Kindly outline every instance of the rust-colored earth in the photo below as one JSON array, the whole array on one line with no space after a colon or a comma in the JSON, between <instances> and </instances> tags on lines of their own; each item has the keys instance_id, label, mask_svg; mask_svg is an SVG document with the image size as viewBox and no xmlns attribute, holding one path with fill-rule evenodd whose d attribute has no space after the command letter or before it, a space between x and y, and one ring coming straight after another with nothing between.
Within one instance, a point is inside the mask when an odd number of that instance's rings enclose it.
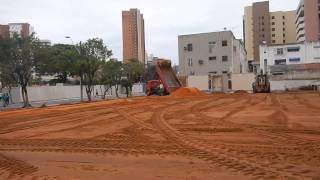
<instances>
[{"instance_id":1,"label":"rust-colored earth","mask_svg":"<svg viewBox=\"0 0 320 180\"><path fill-rule=\"evenodd\" d=\"M140 179L167 179L174 180L227 179L320 179L320 95L316 93L251 94L241 93L237 94L221 94L190 96L142 97L72 105L59 106L41 109L14 110L0 113L0 179Z\"/></svg>"}]
</instances>

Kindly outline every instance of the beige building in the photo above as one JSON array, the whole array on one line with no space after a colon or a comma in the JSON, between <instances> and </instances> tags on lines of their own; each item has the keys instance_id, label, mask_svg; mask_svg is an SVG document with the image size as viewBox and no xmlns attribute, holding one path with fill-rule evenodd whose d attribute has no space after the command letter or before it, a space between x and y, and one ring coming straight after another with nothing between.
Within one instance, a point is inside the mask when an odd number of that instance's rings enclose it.
<instances>
[{"instance_id":1,"label":"beige building","mask_svg":"<svg viewBox=\"0 0 320 180\"><path fill-rule=\"evenodd\" d=\"M278 11L276 12L271 12L270 15L270 21L271 27L270 25L271 39L271 44L280 44L295 43L296 41L296 33L295 26L296 12L294 11Z\"/></svg>"},{"instance_id":2,"label":"beige building","mask_svg":"<svg viewBox=\"0 0 320 180\"><path fill-rule=\"evenodd\" d=\"M296 41L295 22L295 11L288 11L270 12L269 7L269 1L265 1L261 2L256 2L249 6L244 8L243 27L245 49L246 47L248 61L250 61L254 64L258 64L260 59L259 49L259 45L264 44L277 44L292 43ZM251 71L255 71L255 67L250 67Z\"/></svg>"},{"instance_id":3,"label":"beige building","mask_svg":"<svg viewBox=\"0 0 320 180\"><path fill-rule=\"evenodd\" d=\"M122 13L122 17L123 39L123 62L125 63L132 59L138 59L141 63L145 64L145 37L144 24L144 20L143 16L138 9L131 9L128 11L123 11Z\"/></svg>"},{"instance_id":4,"label":"beige building","mask_svg":"<svg viewBox=\"0 0 320 180\"><path fill-rule=\"evenodd\" d=\"M297 34L296 38L298 42L309 41L316 41L320 40L320 1L318 0L301 0L298 6L296 13L296 19L295 23L296 27L296 32Z\"/></svg>"}]
</instances>

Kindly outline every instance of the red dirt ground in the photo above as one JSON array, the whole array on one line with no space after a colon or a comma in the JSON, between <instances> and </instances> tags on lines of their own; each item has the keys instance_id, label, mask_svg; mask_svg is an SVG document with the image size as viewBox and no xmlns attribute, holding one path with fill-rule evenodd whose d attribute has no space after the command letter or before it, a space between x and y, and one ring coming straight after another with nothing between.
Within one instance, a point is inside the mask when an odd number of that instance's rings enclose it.
<instances>
[{"instance_id":1,"label":"red dirt ground","mask_svg":"<svg viewBox=\"0 0 320 180\"><path fill-rule=\"evenodd\" d=\"M320 179L320 95L316 93L253 94L222 94L187 96L179 96L183 94L166 97L142 97L72 105L59 106L40 109L12 110L0 113L0 179L140 179L201 180L214 179Z\"/></svg>"}]
</instances>

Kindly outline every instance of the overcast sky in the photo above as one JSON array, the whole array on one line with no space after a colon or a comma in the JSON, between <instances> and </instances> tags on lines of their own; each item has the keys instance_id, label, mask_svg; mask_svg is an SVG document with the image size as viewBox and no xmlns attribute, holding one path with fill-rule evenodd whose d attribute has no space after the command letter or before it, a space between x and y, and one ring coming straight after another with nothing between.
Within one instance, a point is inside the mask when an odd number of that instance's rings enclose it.
<instances>
[{"instance_id":1,"label":"overcast sky","mask_svg":"<svg viewBox=\"0 0 320 180\"><path fill-rule=\"evenodd\" d=\"M178 64L178 35L203 32L221 31L225 27L230 30L232 30L237 38L242 38L242 24L243 8L258 0L198 0L193 2L185 0L160 0L156 1L152 0L0 0L0 24L4 24L16 22L28 22L33 26L39 38L44 39L48 39L55 43L72 43L64 36L71 36L74 42L84 41L89 38L97 37L102 38L113 52L115 57L122 61L122 20L121 11L133 8L138 8L144 14L145 22L146 49L147 53L152 54L158 57L172 59L174 63ZM298 4L299 0L270 0L270 11L289 10L295 10Z\"/></svg>"}]
</instances>

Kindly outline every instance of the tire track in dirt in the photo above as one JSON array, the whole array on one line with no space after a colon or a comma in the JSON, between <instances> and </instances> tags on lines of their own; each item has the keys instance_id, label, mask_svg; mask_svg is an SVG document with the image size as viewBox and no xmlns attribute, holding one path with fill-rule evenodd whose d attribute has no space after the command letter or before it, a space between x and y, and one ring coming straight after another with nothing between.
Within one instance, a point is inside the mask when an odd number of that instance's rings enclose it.
<instances>
[{"instance_id":1,"label":"tire track in dirt","mask_svg":"<svg viewBox=\"0 0 320 180\"><path fill-rule=\"evenodd\" d=\"M178 145L184 153L203 159L207 160L219 166L222 166L234 170L241 172L241 173L245 172L245 175L249 175L255 178L271 178L280 177L280 174L287 174L283 177L289 177L294 179L292 174L288 172L280 172L276 169L271 167L266 168L266 164L261 164L256 161L241 159L237 157L233 157L230 153L226 153L227 150L219 147L215 147L215 145L211 146L206 143L201 142L194 140L190 137L186 137L174 129L168 124L164 118L164 115L170 106L157 113L153 119L153 124L155 128L160 130L162 134L170 140ZM238 170L242 169L242 171Z\"/></svg>"},{"instance_id":2,"label":"tire track in dirt","mask_svg":"<svg viewBox=\"0 0 320 180\"><path fill-rule=\"evenodd\" d=\"M9 172L9 177L8 175L7 179L13 178L15 176L19 176L30 175L38 170L38 168L23 161L16 159L12 157L7 156L1 153L0 154L0 169L4 170Z\"/></svg>"}]
</instances>

